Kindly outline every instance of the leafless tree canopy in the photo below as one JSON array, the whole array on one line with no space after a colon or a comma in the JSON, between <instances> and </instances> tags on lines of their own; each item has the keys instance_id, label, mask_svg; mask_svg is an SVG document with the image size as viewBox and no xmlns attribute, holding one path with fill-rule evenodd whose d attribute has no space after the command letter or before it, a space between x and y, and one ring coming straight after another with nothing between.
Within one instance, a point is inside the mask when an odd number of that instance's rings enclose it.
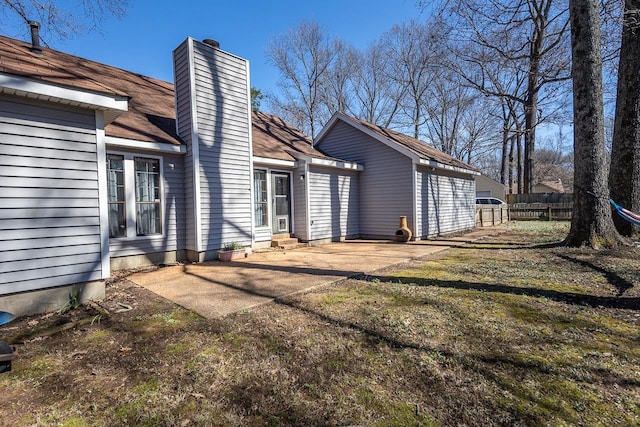
<instances>
[{"instance_id":1,"label":"leafless tree canopy","mask_svg":"<svg viewBox=\"0 0 640 427\"><path fill-rule=\"evenodd\" d=\"M112 16L120 17L124 15L129 0L87 0L65 1L43 0L0 0L0 29L4 32L8 32L25 35L28 31L27 22L31 20L38 21L42 25L41 34L43 41L50 40L51 38L64 39L89 31L98 30L105 17Z\"/></svg>"}]
</instances>

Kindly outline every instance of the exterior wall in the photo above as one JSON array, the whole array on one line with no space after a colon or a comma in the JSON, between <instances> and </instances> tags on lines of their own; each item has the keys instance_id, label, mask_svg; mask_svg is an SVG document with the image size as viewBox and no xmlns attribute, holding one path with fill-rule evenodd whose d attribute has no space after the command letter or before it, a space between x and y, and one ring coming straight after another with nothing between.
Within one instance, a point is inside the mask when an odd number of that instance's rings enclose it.
<instances>
[{"instance_id":1,"label":"exterior wall","mask_svg":"<svg viewBox=\"0 0 640 427\"><path fill-rule=\"evenodd\" d=\"M338 121L321 142L319 148L331 156L345 160L359 163L364 165L364 170L360 172L359 185L359 191L360 233L363 238L394 238L399 222L399 216L407 216L409 227L413 228L414 221L413 208L413 183L412 160L342 121Z\"/></svg>"},{"instance_id":2,"label":"exterior wall","mask_svg":"<svg viewBox=\"0 0 640 427\"><path fill-rule=\"evenodd\" d=\"M476 197L495 197L500 199L504 201L506 192L505 186L496 181L481 175L475 176L476 188Z\"/></svg>"},{"instance_id":3,"label":"exterior wall","mask_svg":"<svg viewBox=\"0 0 640 427\"><path fill-rule=\"evenodd\" d=\"M292 175L293 185L293 192L292 199L294 208L293 215L293 221L294 235L302 241L309 241L310 239L308 221L308 208L307 201L308 197L307 186L308 176L306 176L306 166L302 165L295 170Z\"/></svg>"},{"instance_id":4,"label":"exterior wall","mask_svg":"<svg viewBox=\"0 0 640 427\"><path fill-rule=\"evenodd\" d=\"M347 171L310 165L308 174L310 219L309 240L315 240L326 239L337 240L348 237L358 237L360 233L359 220L360 216L359 209L359 196L358 171Z\"/></svg>"},{"instance_id":5,"label":"exterior wall","mask_svg":"<svg viewBox=\"0 0 640 427\"><path fill-rule=\"evenodd\" d=\"M475 227L475 183L473 176L439 170L432 171L424 167L418 167L416 173L416 201L418 221L418 226L416 232L416 237L423 238L470 229Z\"/></svg>"},{"instance_id":6,"label":"exterior wall","mask_svg":"<svg viewBox=\"0 0 640 427\"><path fill-rule=\"evenodd\" d=\"M189 84L180 80L176 86L179 132L185 132L188 127L182 128L184 120L191 120L191 135L179 134L189 144L187 161L191 160L194 170L192 182L186 185L186 191L192 189L199 199L193 202L196 225L188 228L196 233L196 248L199 260L215 258L219 249L227 242L238 242L250 246L252 242L253 219L251 190L252 184L251 129L248 82L249 72L247 61L220 50L188 38L174 53L177 80L190 76ZM187 93L179 92L186 87L190 88ZM187 48L187 56L182 50ZM189 110L188 114L180 115Z\"/></svg>"},{"instance_id":7,"label":"exterior wall","mask_svg":"<svg viewBox=\"0 0 640 427\"><path fill-rule=\"evenodd\" d=\"M184 173L185 219L185 248L194 251L198 250L197 239L198 231L196 227L196 207L195 190L193 136L194 128L192 120L192 97L191 75L190 73L188 43L184 42L174 52L174 69L177 127L177 133L187 145L187 152L183 161Z\"/></svg>"},{"instance_id":8,"label":"exterior wall","mask_svg":"<svg viewBox=\"0 0 640 427\"><path fill-rule=\"evenodd\" d=\"M113 238L109 239L110 256L114 258L118 257L143 256L136 258L135 264L153 264L167 262L175 262L184 258L184 254L178 254L178 250L184 250L186 246L185 236L186 232L184 178L184 159L181 155L135 152L131 152L135 155L148 156L155 158L160 157L162 166L162 184L161 195L163 203L163 218L162 235L154 236L137 236L121 238ZM112 259L112 269L126 268L132 265L130 261ZM123 149L111 150L107 146L107 153L124 153ZM165 255L160 254L170 252Z\"/></svg>"},{"instance_id":9,"label":"exterior wall","mask_svg":"<svg viewBox=\"0 0 640 427\"><path fill-rule=\"evenodd\" d=\"M29 101L25 99L0 96L0 294L5 294L93 281L102 279L101 244L100 225L100 213L95 113L91 111L64 107L57 104Z\"/></svg>"}]
</instances>

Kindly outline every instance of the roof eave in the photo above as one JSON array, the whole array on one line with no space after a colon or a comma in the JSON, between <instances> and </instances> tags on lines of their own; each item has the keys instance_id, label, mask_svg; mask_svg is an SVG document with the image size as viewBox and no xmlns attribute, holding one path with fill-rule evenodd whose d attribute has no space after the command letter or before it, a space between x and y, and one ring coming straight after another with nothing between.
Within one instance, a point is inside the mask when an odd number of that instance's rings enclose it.
<instances>
[{"instance_id":1,"label":"roof eave","mask_svg":"<svg viewBox=\"0 0 640 427\"><path fill-rule=\"evenodd\" d=\"M184 154L188 151L186 145L176 145L167 143L143 141L107 136L105 138L105 142L107 146L112 147L132 149L150 151L167 153L178 154Z\"/></svg>"},{"instance_id":2,"label":"roof eave","mask_svg":"<svg viewBox=\"0 0 640 427\"><path fill-rule=\"evenodd\" d=\"M312 156L305 154L300 153L296 153L295 156L300 160L312 165L341 169L360 171L364 171L364 166L360 164L354 162L350 162L337 159L326 159Z\"/></svg>"},{"instance_id":3,"label":"roof eave","mask_svg":"<svg viewBox=\"0 0 640 427\"><path fill-rule=\"evenodd\" d=\"M113 94L101 93L85 90L68 88L46 82L26 78L19 76L4 73L0 73L0 93L67 105L94 110L105 111L105 125L110 123L120 115L128 110L128 101L127 97Z\"/></svg>"},{"instance_id":4,"label":"roof eave","mask_svg":"<svg viewBox=\"0 0 640 427\"><path fill-rule=\"evenodd\" d=\"M444 164L431 159L426 159L420 158L418 162L420 165L435 168L433 169L438 169L457 172L467 174L476 175L480 175L480 172L474 170L463 168L456 166Z\"/></svg>"}]
</instances>

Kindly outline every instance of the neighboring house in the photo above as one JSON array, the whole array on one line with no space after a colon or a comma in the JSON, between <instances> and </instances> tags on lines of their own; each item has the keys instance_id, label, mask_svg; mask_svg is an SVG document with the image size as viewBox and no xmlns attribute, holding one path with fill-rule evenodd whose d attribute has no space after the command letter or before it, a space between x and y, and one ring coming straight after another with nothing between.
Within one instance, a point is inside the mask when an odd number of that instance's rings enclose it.
<instances>
[{"instance_id":1,"label":"neighboring house","mask_svg":"<svg viewBox=\"0 0 640 427\"><path fill-rule=\"evenodd\" d=\"M360 236L366 238L389 238L393 223L398 221L399 216L406 216L415 239L419 239L473 228L475 224L475 185L474 176L479 173L476 169L420 141L397 132L374 125L336 112L314 141L315 147L334 156L364 165L365 169L360 174Z\"/></svg>"},{"instance_id":2,"label":"neighboring house","mask_svg":"<svg viewBox=\"0 0 640 427\"><path fill-rule=\"evenodd\" d=\"M476 197L494 197L504 201L506 201L506 186L497 181L482 175L475 176L476 188Z\"/></svg>"},{"instance_id":3,"label":"neighboring house","mask_svg":"<svg viewBox=\"0 0 640 427\"><path fill-rule=\"evenodd\" d=\"M113 270L139 265L214 259L224 243L238 242L252 248L271 245L272 236L283 233L313 243L363 237L393 238L401 215L407 216L417 238L473 228L474 169L406 136L337 114L323 130L315 149L307 137L275 116L250 111L248 61L223 51L213 42L187 39L173 52L175 85L49 49L38 50L31 44L0 36L0 309L20 315L59 308L75 288L81 298L98 298L104 294L104 281Z\"/></svg>"},{"instance_id":4,"label":"neighboring house","mask_svg":"<svg viewBox=\"0 0 640 427\"><path fill-rule=\"evenodd\" d=\"M546 181L542 181L534 185L533 193L566 193L564 186L561 179Z\"/></svg>"}]
</instances>

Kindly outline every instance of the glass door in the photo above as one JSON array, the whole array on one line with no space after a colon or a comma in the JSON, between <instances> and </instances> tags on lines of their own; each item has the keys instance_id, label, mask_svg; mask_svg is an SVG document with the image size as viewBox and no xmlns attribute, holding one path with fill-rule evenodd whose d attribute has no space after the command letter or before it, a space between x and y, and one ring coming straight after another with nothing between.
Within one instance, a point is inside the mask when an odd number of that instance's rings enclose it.
<instances>
[{"instance_id":1,"label":"glass door","mask_svg":"<svg viewBox=\"0 0 640 427\"><path fill-rule=\"evenodd\" d=\"M272 173L272 186L273 190L272 207L273 218L272 227L273 234L286 233L290 233L290 178L289 174L283 173Z\"/></svg>"}]
</instances>

